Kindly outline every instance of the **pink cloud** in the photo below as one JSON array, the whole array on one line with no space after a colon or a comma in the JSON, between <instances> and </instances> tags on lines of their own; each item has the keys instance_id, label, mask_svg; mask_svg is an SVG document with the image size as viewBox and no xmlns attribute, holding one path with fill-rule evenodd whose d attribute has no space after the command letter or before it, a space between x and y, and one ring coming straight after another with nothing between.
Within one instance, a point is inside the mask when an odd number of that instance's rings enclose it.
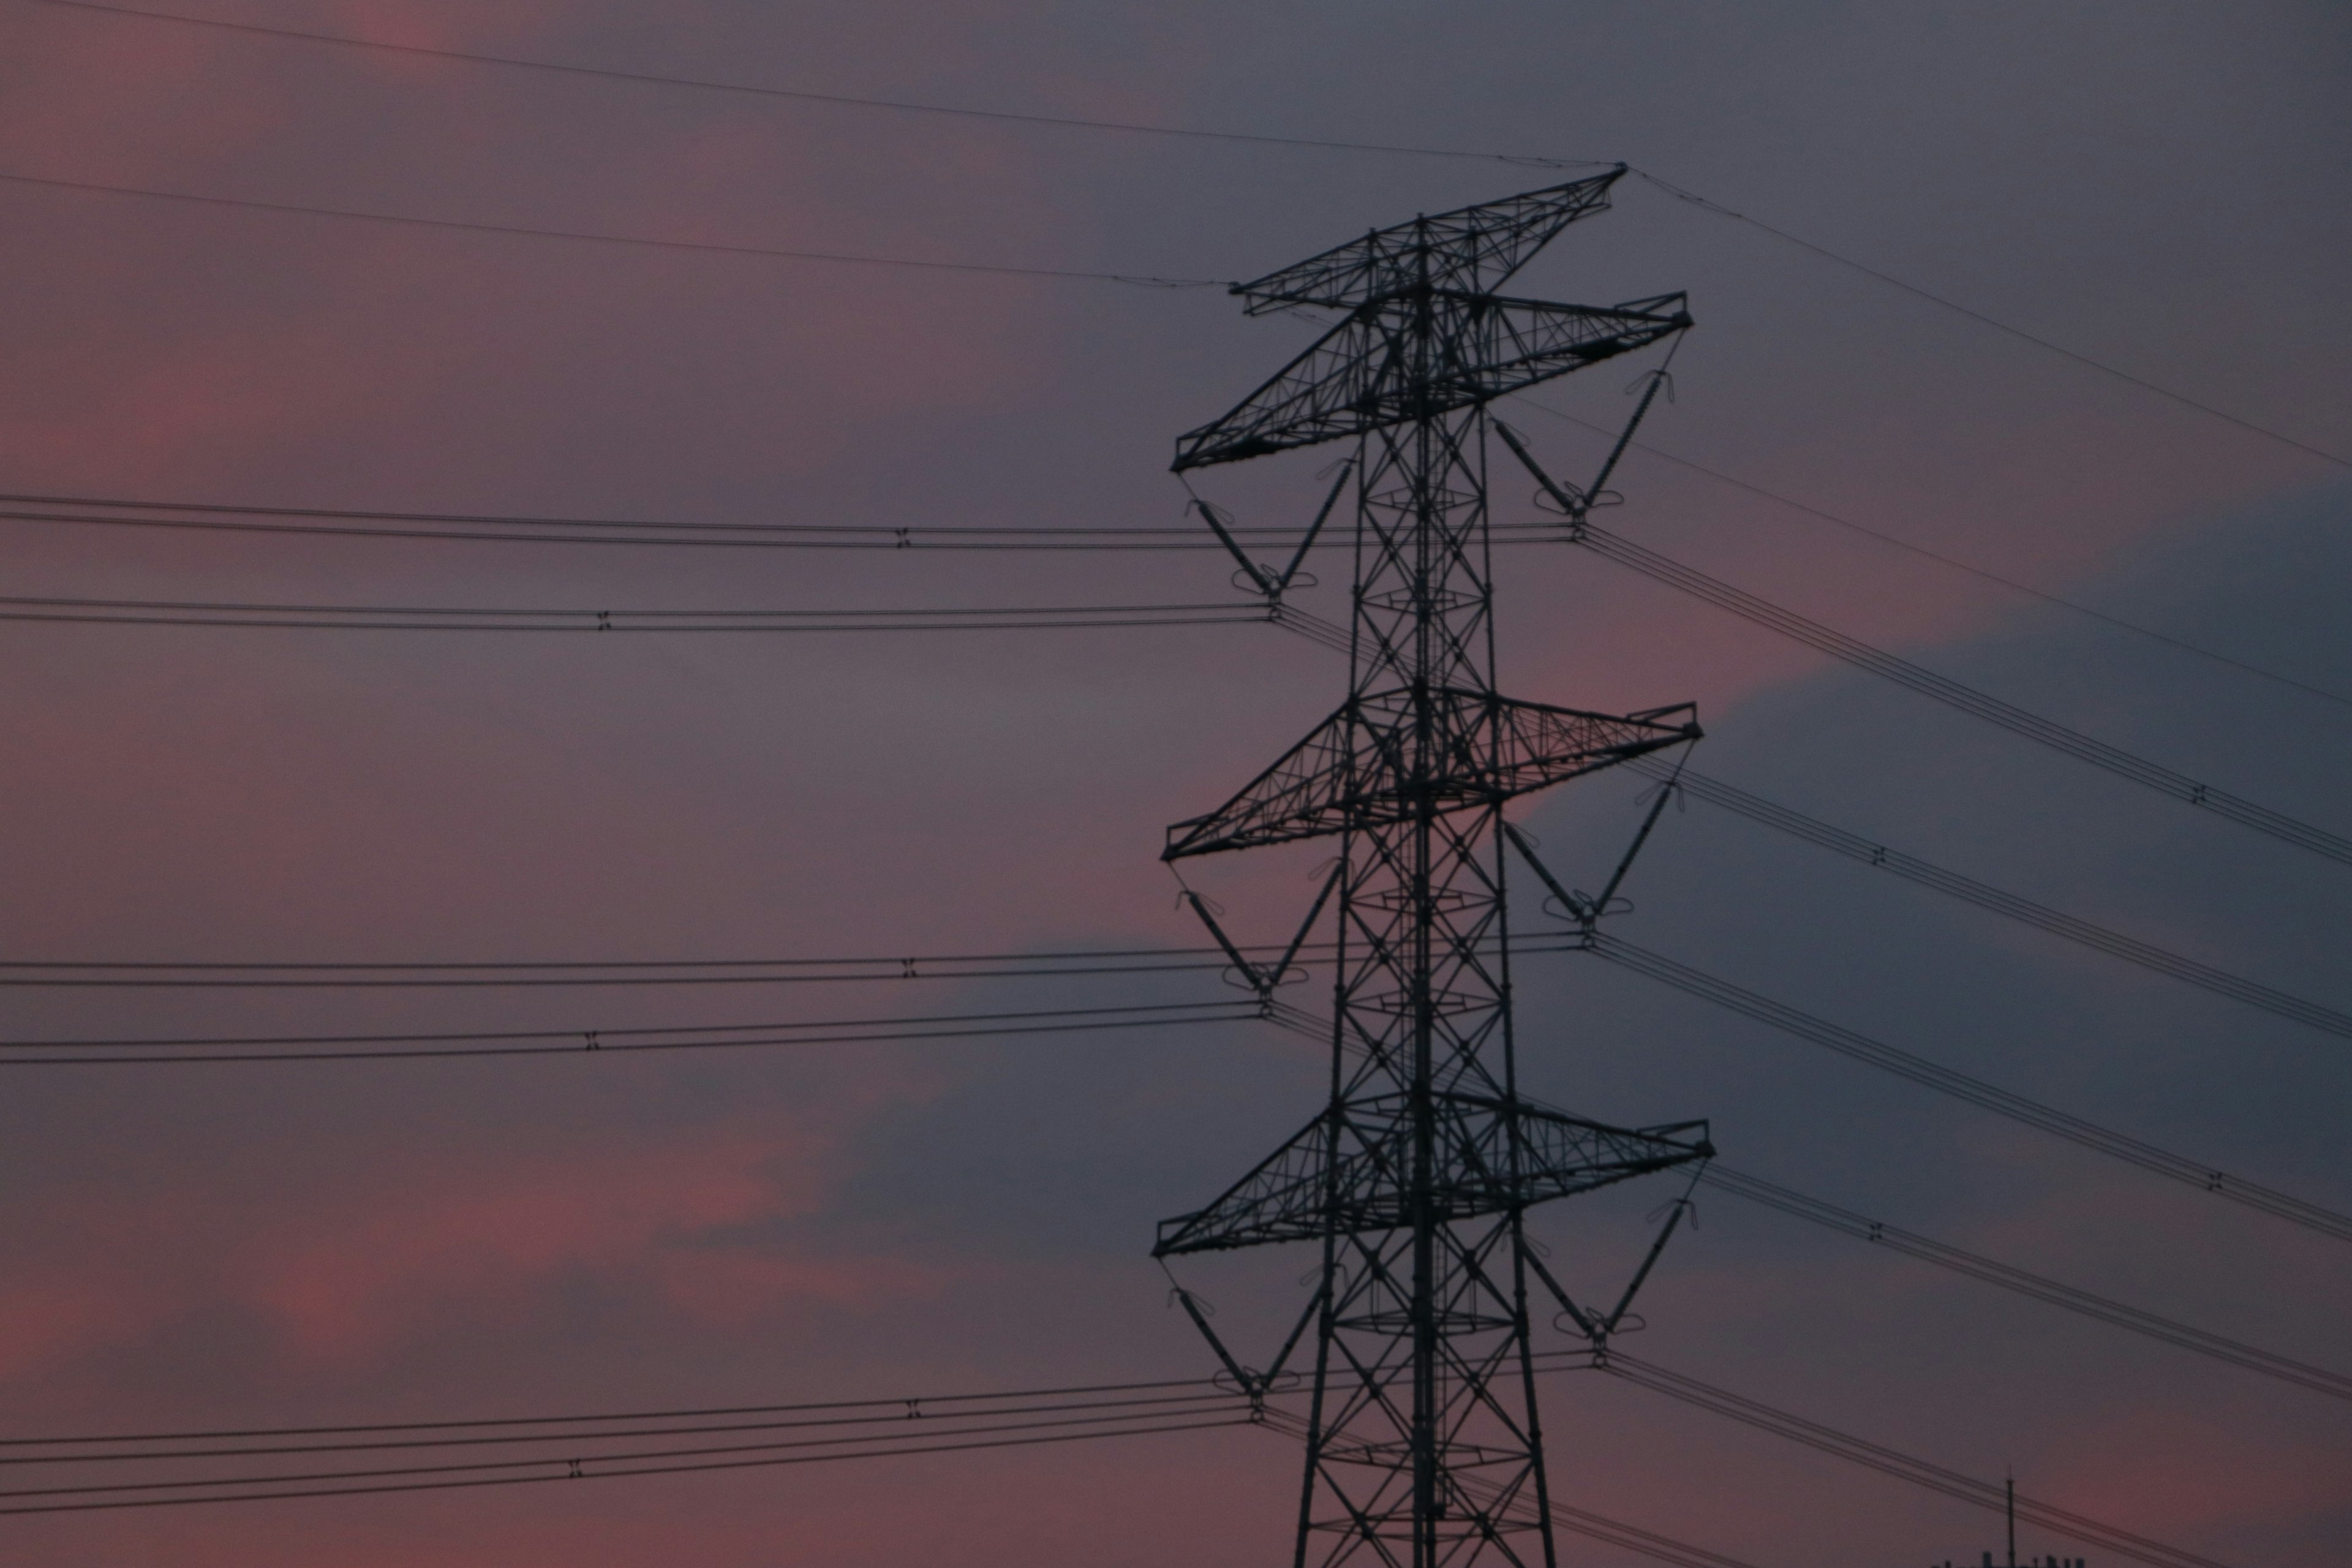
<instances>
[{"instance_id":1,"label":"pink cloud","mask_svg":"<svg viewBox=\"0 0 2352 1568\"><path fill-rule=\"evenodd\" d=\"M783 1131L685 1130L675 1141L600 1147L592 1157L569 1145L494 1156L446 1156L392 1173L373 1166L291 1187L225 1172L204 1186L166 1194L72 1189L23 1199L12 1229L34 1241L0 1294L5 1373L16 1376L138 1341L188 1315L231 1307L260 1314L300 1361L362 1365L425 1327L457 1314L481 1325L526 1321L551 1288L584 1279L656 1301L686 1325L731 1331L805 1308L855 1306L921 1296L940 1286L940 1270L891 1256L810 1252L759 1237L824 1211L838 1176L833 1141Z\"/></svg>"},{"instance_id":2,"label":"pink cloud","mask_svg":"<svg viewBox=\"0 0 2352 1568\"><path fill-rule=\"evenodd\" d=\"M551 1279L570 1272L621 1277L646 1267L670 1245L710 1228L788 1218L812 1211L822 1191L810 1149L780 1149L772 1141L740 1138L615 1152L596 1160L593 1180L571 1159L509 1169L434 1173L424 1182L352 1196L331 1214L312 1214L247 1248L231 1273L231 1289L283 1322L300 1352L346 1358L379 1348L420 1317L457 1303L499 1317L522 1310ZM796 1286L794 1273L743 1270L727 1282L772 1301Z\"/></svg>"},{"instance_id":3,"label":"pink cloud","mask_svg":"<svg viewBox=\"0 0 2352 1568\"><path fill-rule=\"evenodd\" d=\"M96 1264L91 1267L36 1266L0 1287L0 1377L15 1378L61 1363L100 1346L121 1342L153 1328L156 1315L137 1298L135 1270Z\"/></svg>"},{"instance_id":4,"label":"pink cloud","mask_svg":"<svg viewBox=\"0 0 2352 1568\"><path fill-rule=\"evenodd\" d=\"M662 1299L688 1323L722 1331L741 1331L792 1306L812 1304L835 1308L870 1306L890 1299L930 1295L949 1280L948 1270L889 1255L853 1258L794 1258L719 1251L675 1250L665 1253L653 1265Z\"/></svg>"}]
</instances>

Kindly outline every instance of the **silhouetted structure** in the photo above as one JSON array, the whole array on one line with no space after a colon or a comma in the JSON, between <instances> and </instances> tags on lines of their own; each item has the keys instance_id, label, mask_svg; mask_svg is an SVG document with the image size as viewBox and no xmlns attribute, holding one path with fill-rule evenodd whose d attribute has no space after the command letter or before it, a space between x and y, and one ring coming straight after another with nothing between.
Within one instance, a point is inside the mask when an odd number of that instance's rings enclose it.
<instances>
[{"instance_id":1,"label":"silhouetted structure","mask_svg":"<svg viewBox=\"0 0 2352 1568\"><path fill-rule=\"evenodd\" d=\"M1597 898L1564 890L1502 816L1511 798L1699 737L1689 705L1614 716L1507 699L1496 690L1486 457L1492 400L1666 338L1691 324L1679 293L1598 309L1501 297L1492 291L1569 224L1602 209L1622 170L1381 230L1234 289L1253 314L1298 306L1342 313L1323 337L1224 416L1179 439L1179 472L1345 438L1356 448L1323 510L1327 518L1352 475L1357 515L1349 691L1337 710L1223 807L1170 828L1166 860L1329 836L1340 853L1298 932L1301 942L1328 908L1337 925L1329 1101L1301 1131L1212 1205L1161 1225L1155 1257L1297 1241L1321 1245L1319 1284L1272 1369L1247 1370L1226 1352L1188 1295L1181 1298L1235 1378L1262 1394L1314 1323L1314 1365L1296 1563L1555 1563L1529 1339L1529 1274L1601 1350L1633 1295L1606 1314L1576 1307L1522 1237L1529 1205L1708 1156L1706 1123L1619 1129L1535 1104L1517 1090L1507 943L1506 858L1516 851L1588 931L1610 903L1625 866ZM1252 562L1205 503L1201 508L1257 590L1277 605L1307 548L1283 572ZM1271 1009L1288 959L1255 965L1218 931L1218 940ZM1599 492L1542 481L1575 521Z\"/></svg>"},{"instance_id":2,"label":"silhouetted structure","mask_svg":"<svg viewBox=\"0 0 2352 1568\"><path fill-rule=\"evenodd\" d=\"M2014 1478L2005 1477L2004 1489L2006 1507L2007 1543L2006 1568L2019 1568L2016 1548L2016 1518ZM2082 1558L2065 1558L2051 1555L2046 1557L2036 1556L2022 1568L2086 1568L2086 1560ZM1981 1568L1996 1568L1993 1552L1989 1550L1982 1552ZM1948 1558L1940 1568L1955 1568L1953 1562Z\"/></svg>"}]
</instances>

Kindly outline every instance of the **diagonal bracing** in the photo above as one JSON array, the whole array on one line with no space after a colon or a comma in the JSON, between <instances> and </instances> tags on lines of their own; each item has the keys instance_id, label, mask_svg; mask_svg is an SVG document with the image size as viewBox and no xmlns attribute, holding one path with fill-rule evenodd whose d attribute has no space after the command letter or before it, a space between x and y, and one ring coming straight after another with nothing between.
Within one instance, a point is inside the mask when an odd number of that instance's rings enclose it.
<instances>
[{"instance_id":1,"label":"diagonal bracing","mask_svg":"<svg viewBox=\"0 0 2352 1568\"><path fill-rule=\"evenodd\" d=\"M1601 310L1499 297L1492 291L1567 225L1601 210L1620 171L1383 229L1234 289L1252 313L1302 306L1346 312L1337 326L1225 416L1178 441L1178 471L1337 440L1354 441L1355 567L1349 622L1350 684L1339 708L1223 806L1170 829L1167 861L1328 836L1339 840L1337 868L1307 923L1333 919L1332 1078L1327 1104L1301 1131L1219 1198L1160 1227L1159 1258L1294 1241L1320 1247L1319 1281L1277 1369L1314 1325L1296 1568L1350 1562L1411 1566L1557 1563L1529 1341L1528 1272L1549 1282L1521 1228L1531 1205L1710 1156L1705 1122L1621 1129L1535 1104L1518 1093L1511 999L1504 805L1519 795L1698 739L1687 706L1615 716L1507 698L1496 689L1486 450L1492 398L1669 337L1690 324L1678 293ZM1275 1375L1245 1369L1217 1343L1230 1373L1261 1397ZM1283 971L1243 963L1239 973L1271 1000ZM1272 605L1287 577L1249 568Z\"/></svg>"}]
</instances>

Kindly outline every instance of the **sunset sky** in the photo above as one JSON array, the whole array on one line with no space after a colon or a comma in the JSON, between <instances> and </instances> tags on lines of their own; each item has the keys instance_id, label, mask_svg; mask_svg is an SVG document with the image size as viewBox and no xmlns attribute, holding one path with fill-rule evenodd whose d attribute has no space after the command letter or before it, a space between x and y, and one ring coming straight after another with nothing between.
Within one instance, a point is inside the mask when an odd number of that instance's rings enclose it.
<instances>
[{"instance_id":1,"label":"sunset sky","mask_svg":"<svg viewBox=\"0 0 2352 1568\"><path fill-rule=\"evenodd\" d=\"M1597 304L1686 289L1696 324L1617 488L1612 531L2053 720L2305 821L2351 834L2352 11L2314 3L1324 3L156 0L165 11L382 42L908 103L1540 159L1623 161L1715 203L2246 422L2200 412L1633 179L1511 283L1514 294ZM760 524L1178 528L1172 440L1226 410L1320 330L1205 289L613 246L169 201L70 183L522 227L1076 273L1250 279L1381 225L1571 177L1538 163L1151 135L693 89L327 45L32 0L0 0L0 493ZM1128 1034L508 1060L0 1068L0 1439L905 1396L1203 1375L1214 1368L1149 1254L1155 1221L1202 1205L1316 1110L1325 1064L1313 1044L1247 1023ZM561 636L0 624L0 963L715 960L1189 946L1201 935L1157 856L1166 824L1212 809L1336 705L1345 661L1267 625L793 637ZM2352 1559L2352 1408L1705 1193L1643 1297L1642 1357L2230 1565L2332 1568ZM2352 873L1902 692L1579 551L1509 551L1497 596L1505 690L1617 712L1696 700L1703 772L1964 874L2322 1005L2352 1012ZM2352 1043L2052 940L1692 803L1661 819L1617 935L1866 1035L2341 1213ZM1287 1563L1297 1450L1273 1432L1241 1430L558 1487L0 1519L0 1561L69 1568L591 1568ZM1575 954L1517 972L1531 1092L1617 1123L1708 1117L1728 1165L2300 1362L2352 1374L2352 1247L2089 1153ZM9 596L477 607L787 609L1234 602L1222 556L637 550L1 524ZM1593 1373L1546 1384L1554 1496L1767 1568L1976 1562L2000 1520ZM0 986L0 1040L690 1026L1230 998L1211 975L912 984L351 991ZM1669 1186L1642 1184L1542 1210L1532 1228L1596 1294L1638 1259ZM1647 358L1580 374L1500 411L1563 474L1589 471ZM1646 780L1610 774L1514 808L1556 863L1591 887L1639 818ZM1313 846L1187 868L1244 941L1286 938L1312 892ZM1332 448L1195 475L1200 491L1255 527L1302 524ZM1277 1337L1309 1257L1185 1269L1241 1339ZM1841 527L1776 495L2176 640L2172 646ZM1344 616L1346 558L1329 552L1305 606ZM1640 1559L1569 1536L1564 1563L1617 1568ZM1497 521L1538 517L1517 480L1496 485ZM2111 1555L2024 1530L2022 1555Z\"/></svg>"}]
</instances>

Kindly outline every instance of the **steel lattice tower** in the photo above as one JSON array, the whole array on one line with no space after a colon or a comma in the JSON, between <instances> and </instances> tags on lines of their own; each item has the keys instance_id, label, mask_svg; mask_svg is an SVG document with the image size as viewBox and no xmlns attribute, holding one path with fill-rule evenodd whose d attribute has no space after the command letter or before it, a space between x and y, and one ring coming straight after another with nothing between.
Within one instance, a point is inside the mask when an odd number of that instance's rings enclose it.
<instances>
[{"instance_id":1,"label":"steel lattice tower","mask_svg":"<svg viewBox=\"0 0 2352 1568\"><path fill-rule=\"evenodd\" d=\"M1225 416L1180 438L1175 469L1183 471L1352 437L1356 524L1349 689L1339 710L1223 806L1170 828L1166 860L1331 835L1341 852L1307 921L1336 912L1331 1093L1322 1112L1213 1204L1160 1226L1157 1258L1289 1241L1321 1245L1320 1281L1290 1342L1316 1324L1297 1564L1555 1563L1529 1337L1529 1272L1601 1342L1616 1320L1578 1310L1523 1237L1529 1205L1707 1156L1703 1121L1633 1131L1585 1121L1522 1098L1516 1080L1505 876L1507 844L1533 856L1502 817L1507 799L1698 737L1689 706L1611 716L1514 700L1496 690L1486 456L1493 399L1663 339L1691 323L1679 293L1597 309L1501 297L1493 290L1568 224L1602 209L1622 170L1381 230L1234 289L1251 314L1301 306L1344 313L1338 324ZM1244 978L1271 998L1284 964L1253 965L1226 942ZM1247 579L1276 601L1290 577L1242 558ZM1246 1371L1217 1344L1232 1373L1262 1394L1273 1374ZM1587 926L1606 902L1559 892Z\"/></svg>"}]
</instances>

